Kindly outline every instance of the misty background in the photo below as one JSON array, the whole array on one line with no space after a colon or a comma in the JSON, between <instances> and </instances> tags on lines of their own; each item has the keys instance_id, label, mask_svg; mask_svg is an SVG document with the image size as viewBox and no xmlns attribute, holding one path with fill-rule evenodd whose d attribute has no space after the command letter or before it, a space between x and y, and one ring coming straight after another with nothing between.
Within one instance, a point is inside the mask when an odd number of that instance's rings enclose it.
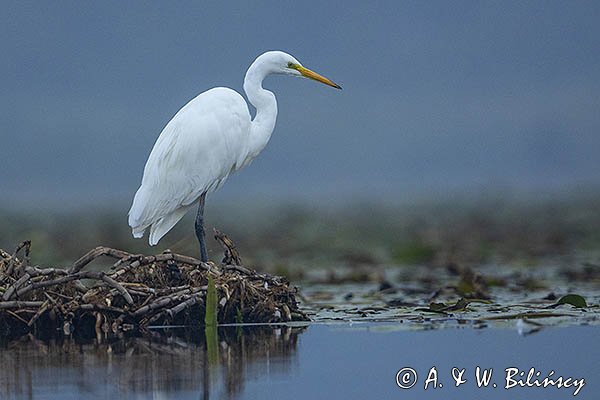
<instances>
[{"instance_id":1,"label":"misty background","mask_svg":"<svg viewBox=\"0 0 600 400\"><path fill-rule=\"evenodd\" d=\"M4 218L3 246L31 236L31 226L65 233L65 214L76 213L69 226L78 226L81 216L92 218L87 210L111 210L114 219L103 236L130 240L125 216L140 182L146 158L164 125L190 99L213 86L227 86L240 91L247 67L262 52L274 49L288 51L308 67L343 85L343 92L306 80L270 77L263 84L277 95L280 115L270 143L253 164L234 176L206 205L210 225L219 215L255 207L270 209L284 221L302 221L302 215L275 205L291 203L308 208L325 204L372 204L363 218L379 215L378 221L386 221L384 205L448 202L449 207L471 198L551 199L586 198L584 214L571 211L576 221L589 221L600 185L600 31L598 2L474 2L273 2L3 2L0 17L2 91L0 95L0 210L20 213L17 219ZM181 239L196 249L189 222L164 244L176 247ZM241 220L217 218L231 230ZM73 240L83 240L79 233L93 222L70 232ZM482 214L505 209L492 201ZM540 213L546 216L560 214L553 205ZM324 230L324 221L301 232ZM126 244L147 250L142 240ZM395 227L413 226L398 217ZM246 233L255 227L250 223L237 228ZM51 223L43 224L50 215L60 215ZM97 212L102 224L109 220ZM502 212L493 218L504 221Z\"/></svg>"},{"instance_id":2,"label":"misty background","mask_svg":"<svg viewBox=\"0 0 600 400\"><path fill-rule=\"evenodd\" d=\"M3 202L38 204L42 194L46 205L68 206L116 201L127 207L140 181L145 160L164 125L190 98L213 86L227 86L240 91L246 69L258 54L271 49L287 50L305 64L344 86L342 93L309 81L276 76L266 79L265 86L276 93L280 110L276 129L269 145L250 167L231 179L218 196L341 198L350 196L399 198L433 192L506 189L563 191L600 182L600 50L600 4L593 2L390 2L309 2L300 7L280 2L60 2L4 2L0 20L2 47L0 111Z\"/></svg>"}]
</instances>

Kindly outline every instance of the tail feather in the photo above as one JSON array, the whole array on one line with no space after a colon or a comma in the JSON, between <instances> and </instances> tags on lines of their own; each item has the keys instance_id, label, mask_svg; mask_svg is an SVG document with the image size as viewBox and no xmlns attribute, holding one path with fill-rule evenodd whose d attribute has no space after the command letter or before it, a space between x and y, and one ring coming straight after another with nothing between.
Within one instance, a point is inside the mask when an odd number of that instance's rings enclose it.
<instances>
[{"instance_id":1,"label":"tail feather","mask_svg":"<svg viewBox=\"0 0 600 400\"><path fill-rule=\"evenodd\" d=\"M145 231L150 224L143 218L144 205L146 202L143 198L145 194L141 186L136 193L131 207L128 213L128 223L132 230L132 234L134 238L139 238L143 237Z\"/></svg>"},{"instance_id":2,"label":"tail feather","mask_svg":"<svg viewBox=\"0 0 600 400\"><path fill-rule=\"evenodd\" d=\"M132 234L134 238L142 238L144 234L145 230L145 228L137 227L133 228L132 229Z\"/></svg>"},{"instance_id":3,"label":"tail feather","mask_svg":"<svg viewBox=\"0 0 600 400\"><path fill-rule=\"evenodd\" d=\"M152 246L156 245L163 236L171 230L174 226L186 213L190 207L182 207L177 209L171 213L161 218L157 221L153 223L150 229L149 244ZM134 238L136 234L134 229ZM143 234L143 229L140 233Z\"/></svg>"}]
</instances>

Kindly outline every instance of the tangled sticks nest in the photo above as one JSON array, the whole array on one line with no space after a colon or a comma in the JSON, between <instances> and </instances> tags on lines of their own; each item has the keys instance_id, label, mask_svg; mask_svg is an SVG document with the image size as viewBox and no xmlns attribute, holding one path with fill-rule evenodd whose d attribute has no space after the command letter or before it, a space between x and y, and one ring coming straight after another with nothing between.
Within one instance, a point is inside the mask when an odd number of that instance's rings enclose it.
<instances>
[{"instance_id":1,"label":"tangled sticks nest","mask_svg":"<svg viewBox=\"0 0 600 400\"><path fill-rule=\"evenodd\" d=\"M49 332L58 329L66 333L93 334L101 330L105 333L135 330L142 331L151 326L183 325L200 326L203 322L208 281L211 276L217 292L217 322L222 323L240 323L305 321L309 318L298 308L295 297L297 291L283 278L257 272L236 264L240 259L231 242L226 236L216 232L216 237L226 250L224 264L203 263L194 258L169 252L151 256L137 255L106 247L97 247L87 253L67 268L44 268L29 265L30 241L25 241L11 254L0 249L0 335L13 335L30 331ZM116 260L109 272L85 270L86 266L99 257L109 257Z\"/></svg>"}]
</instances>

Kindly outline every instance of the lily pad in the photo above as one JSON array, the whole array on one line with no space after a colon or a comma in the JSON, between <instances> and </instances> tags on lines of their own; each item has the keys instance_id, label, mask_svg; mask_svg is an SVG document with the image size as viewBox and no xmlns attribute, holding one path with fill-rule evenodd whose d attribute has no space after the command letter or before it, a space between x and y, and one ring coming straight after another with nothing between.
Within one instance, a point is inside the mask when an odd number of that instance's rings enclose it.
<instances>
[{"instance_id":1,"label":"lily pad","mask_svg":"<svg viewBox=\"0 0 600 400\"><path fill-rule=\"evenodd\" d=\"M560 298L555 305L557 306L563 304L569 304L577 308L587 308L587 304L585 299L581 296L576 294L569 294Z\"/></svg>"}]
</instances>

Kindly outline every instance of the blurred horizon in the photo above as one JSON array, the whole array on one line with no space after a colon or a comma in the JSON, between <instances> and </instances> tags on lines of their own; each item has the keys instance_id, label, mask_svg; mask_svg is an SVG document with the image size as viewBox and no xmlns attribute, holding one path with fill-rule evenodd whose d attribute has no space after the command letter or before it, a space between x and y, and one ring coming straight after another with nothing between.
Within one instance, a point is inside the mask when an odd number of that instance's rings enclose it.
<instances>
[{"instance_id":1,"label":"blurred horizon","mask_svg":"<svg viewBox=\"0 0 600 400\"><path fill-rule=\"evenodd\" d=\"M235 203L230 199L224 202L212 201L208 203L205 215L209 255L214 260L220 260L222 251L212 237L213 227L227 234L235 243L246 265L286 276L301 274L306 267L396 265L407 266L422 265L437 267L456 264L466 266L494 264L527 266L540 264L573 266L588 262L596 267L600 246L600 236L597 228L600 223L600 191L565 197L541 195L534 198L483 195L476 198L472 196L458 196L452 199L429 198L413 202L397 203L386 201L345 202L283 201ZM43 211L38 208L7 209L0 207L0 248L10 253L22 240L32 240L32 262L47 265L57 265L75 260L88 250L101 245L144 254L158 254L167 249L177 253L197 256L198 244L193 230L195 213L190 212L154 247L148 246L147 237L134 239L127 224L126 207L79 207Z\"/></svg>"},{"instance_id":2,"label":"blurred horizon","mask_svg":"<svg viewBox=\"0 0 600 400\"><path fill-rule=\"evenodd\" d=\"M551 188L503 186L458 187L441 189L415 189L404 193L387 190L357 193L350 190L332 192L326 191L311 193L285 193L274 191L242 193L235 186L227 191L227 184L217 192L209 194L207 198L207 212L212 213L241 215L252 214L279 208L293 208L320 211L336 211L365 207L379 207L390 210L402 210L435 206L457 206L475 208L495 203L516 206L541 206L549 204L563 204L600 201L600 184L574 184ZM81 198L68 192L54 193L35 192L27 193L4 193L0 200L0 213L15 214L28 213L48 213L56 215L77 214L92 212L106 212L116 215L123 214L123 220L127 226L127 215L137 186L130 192L84 193ZM188 213L195 214L195 209ZM237 179L235 175L230 179Z\"/></svg>"},{"instance_id":3,"label":"blurred horizon","mask_svg":"<svg viewBox=\"0 0 600 400\"><path fill-rule=\"evenodd\" d=\"M56 211L111 206L126 213L140 181L146 159L163 126L192 96L220 84L240 91L247 66L263 51L277 48L291 53L307 66L342 84L342 92L302 80L271 76L264 85L278 96L279 116L272 140L254 163L235 176L212 198L214 203L248 204L269 202L328 203L365 202L400 203L490 196L531 198L577 196L599 191L600 183L600 51L599 3L511 2L348 3L343 6L319 3L319 7L289 7L280 2L211 4L188 2L106 2L94 3L45 3L5 2L0 17L0 33L4 39L2 73L4 90L0 94L0 182L3 192L0 208Z\"/></svg>"}]
</instances>

